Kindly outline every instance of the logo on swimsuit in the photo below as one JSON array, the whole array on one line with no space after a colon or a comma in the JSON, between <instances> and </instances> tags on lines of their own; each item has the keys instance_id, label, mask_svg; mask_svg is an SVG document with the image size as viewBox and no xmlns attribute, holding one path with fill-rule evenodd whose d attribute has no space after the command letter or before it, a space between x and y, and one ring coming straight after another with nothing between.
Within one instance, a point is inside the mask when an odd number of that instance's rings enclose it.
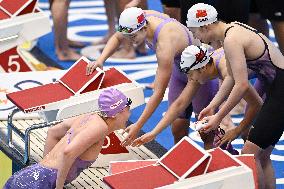
<instances>
[{"instance_id":1,"label":"logo on swimsuit","mask_svg":"<svg viewBox=\"0 0 284 189\"><path fill-rule=\"evenodd\" d=\"M35 107L27 109L24 110L25 113L30 113L35 111L44 110L45 108L45 106L37 106L39 107Z\"/></svg>"},{"instance_id":2,"label":"logo on swimsuit","mask_svg":"<svg viewBox=\"0 0 284 189\"><path fill-rule=\"evenodd\" d=\"M34 179L37 180L39 179L40 172L39 171L35 171L33 175Z\"/></svg>"},{"instance_id":3,"label":"logo on swimsuit","mask_svg":"<svg viewBox=\"0 0 284 189\"><path fill-rule=\"evenodd\" d=\"M110 106L110 109L115 109L116 108L123 103L123 100L122 99L118 101Z\"/></svg>"}]
</instances>

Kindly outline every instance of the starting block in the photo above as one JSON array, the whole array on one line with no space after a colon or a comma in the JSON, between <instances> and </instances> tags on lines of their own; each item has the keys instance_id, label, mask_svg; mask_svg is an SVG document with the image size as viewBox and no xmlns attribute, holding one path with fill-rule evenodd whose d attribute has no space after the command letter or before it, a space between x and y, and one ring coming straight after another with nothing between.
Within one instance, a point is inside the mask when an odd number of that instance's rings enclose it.
<instances>
[{"instance_id":1,"label":"starting block","mask_svg":"<svg viewBox=\"0 0 284 189\"><path fill-rule=\"evenodd\" d=\"M51 31L50 21L48 15L44 14L40 9L36 7L37 0L2 0L0 3L0 53L2 53L10 49L27 41L33 40Z\"/></svg>"},{"instance_id":2,"label":"starting block","mask_svg":"<svg viewBox=\"0 0 284 189\"><path fill-rule=\"evenodd\" d=\"M171 184L177 181L183 180L186 178L206 173L208 167L211 160L211 155L187 137L185 137L180 141L154 164L123 172L104 177L104 181L110 188L121 189L139 188L150 189L159 187ZM194 153L190 153L192 150Z\"/></svg>"},{"instance_id":3,"label":"starting block","mask_svg":"<svg viewBox=\"0 0 284 189\"><path fill-rule=\"evenodd\" d=\"M158 160L127 161L125 162L110 162L110 176L104 177L104 181L110 188L117 189L126 189L130 188L145 189L155 188L164 189L238 189L257 189L256 171L255 162L253 156L242 155L235 157L219 148L213 149L205 152L209 154L198 160L196 157L200 157L200 151L193 148L197 145L187 137L184 137L181 143L176 144L167 154ZM192 162L181 161L185 157ZM203 158L203 164L199 162ZM160 165L163 161L166 165Z\"/></svg>"},{"instance_id":4,"label":"starting block","mask_svg":"<svg viewBox=\"0 0 284 189\"><path fill-rule=\"evenodd\" d=\"M32 88L7 94L7 98L13 103L22 111L26 113L37 112L41 112L47 122L65 119L74 116L90 112L98 111L98 97L102 89L110 87L114 87L122 91L128 97L134 99L131 108L134 108L143 104L144 100L143 88L135 81L130 79L121 71L113 68L103 71L98 68L89 76L86 75L86 66L90 61L84 57L81 57L67 72L67 73L56 82L37 87Z\"/></svg>"},{"instance_id":5,"label":"starting block","mask_svg":"<svg viewBox=\"0 0 284 189\"><path fill-rule=\"evenodd\" d=\"M31 88L16 92L8 93L7 98L18 107L8 115L8 135L7 143L12 144L12 131L16 132L25 142L24 163L27 164L29 157L29 135L32 130L50 126L60 122L64 119L86 113L99 111L98 100L99 95L103 89L110 87L116 88L123 92L129 98L133 99L133 103L131 105L131 109L144 104L144 98L143 87L141 86L135 81L127 77L126 74L119 70L112 68L104 71L98 68L90 75L86 75L86 65L91 62L87 58L82 57L59 79L55 82L36 87ZM46 122L34 125L30 127L23 133L13 125L13 115L20 111L25 113L36 112L40 113ZM125 148L118 153L126 153L129 151ZM120 141L116 136L116 146L119 146ZM114 154L119 154L115 152Z\"/></svg>"}]
</instances>

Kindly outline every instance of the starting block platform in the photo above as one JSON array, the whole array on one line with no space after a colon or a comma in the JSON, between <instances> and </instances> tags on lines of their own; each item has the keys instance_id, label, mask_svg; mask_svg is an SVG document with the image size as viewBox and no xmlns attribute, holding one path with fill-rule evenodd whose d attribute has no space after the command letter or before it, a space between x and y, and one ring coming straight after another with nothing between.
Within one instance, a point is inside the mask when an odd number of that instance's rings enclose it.
<instances>
[{"instance_id":1,"label":"starting block platform","mask_svg":"<svg viewBox=\"0 0 284 189\"><path fill-rule=\"evenodd\" d=\"M123 136L121 134L121 130L113 134L119 138L119 141L113 140L113 137L110 137L110 141L111 145L107 145L107 138L105 141L104 148L100 153L107 153L111 156L112 160L121 160L119 155L128 154L127 160L139 160L156 159L162 155L153 152L153 150L159 148L164 151L166 150L156 144L149 148L142 146L138 148L129 147L126 153L125 149L118 148L112 147L120 144L120 140ZM108 189L108 186L103 183L103 177L109 175L109 164L103 166L99 164L99 160L101 163L100 156L97 161L87 169L82 172L76 180L65 186L65 188L70 189ZM30 135L30 164L38 162L43 158L43 153L44 145L47 133L47 127L41 129L33 130ZM22 158L18 152L11 151L9 145L4 141L7 136L7 121L0 121L0 150L4 152L8 156L16 163L22 167L27 166L21 161L21 157ZM26 129L35 124L40 124L45 120L34 119L25 120L17 120L14 124L22 131L26 130ZM24 148L22 140L17 134L13 133L13 144L18 150L23 152Z\"/></svg>"},{"instance_id":2,"label":"starting block platform","mask_svg":"<svg viewBox=\"0 0 284 189\"><path fill-rule=\"evenodd\" d=\"M144 98L143 87L133 80L121 71L114 68L109 69L104 71L98 68L90 75L86 75L86 66L91 62L84 57L82 57L59 79L57 81L36 87L10 93L6 95L11 102L17 106L8 116L8 135L6 143L13 149L18 149L13 146L13 131L24 140L25 145L23 156L23 162L28 165L29 161L30 147L30 133L34 130L51 126L60 122L65 119L86 113L99 111L98 102L98 98L101 91L109 87L113 87L122 91L127 97L131 98L133 102L130 108L132 109L140 105L144 104ZM19 112L23 112L27 113L36 112L41 114L45 121L28 127L23 133L13 122L13 116ZM113 155L109 153L105 153L97 162L101 167L107 165L110 160L113 160ZM114 135L109 135L105 145L110 145L110 139L118 141L119 139ZM125 147L126 152L120 155L120 158L125 159L129 159L129 153ZM99 161L101 158L104 161Z\"/></svg>"},{"instance_id":3,"label":"starting block platform","mask_svg":"<svg viewBox=\"0 0 284 189\"><path fill-rule=\"evenodd\" d=\"M254 157L249 155L235 157L219 148L214 149L207 151L202 150L199 146L192 141L187 137L185 137L162 157L157 160L114 162L110 162L110 176L104 177L104 181L111 189L129 189L133 188L142 189L151 189L155 188L164 189L238 189L253 189L257 188L256 167Z\"/></svg>"},{"instance_id":4,"label":"starting block platform","mask_svg":"<svg viewBox=\"0 0 284 189\"><path fill-rule=\"evenodd\" d=\"M30 41L36 39L41 36L46 34L51 31L51 27L48 15L44 14L40 9L36 7L37 0L2 0L0 3L0 44L1 42L0 50L0 54L27 41Z\"/></svg>"}]
</instances>

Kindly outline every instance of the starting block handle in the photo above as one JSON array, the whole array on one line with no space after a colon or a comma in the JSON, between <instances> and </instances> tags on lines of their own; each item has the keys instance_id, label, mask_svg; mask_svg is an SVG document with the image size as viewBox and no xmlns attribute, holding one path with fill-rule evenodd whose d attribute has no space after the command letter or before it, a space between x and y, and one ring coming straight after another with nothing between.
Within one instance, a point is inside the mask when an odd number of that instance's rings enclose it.
<instances>
[{"instance_id":1,"label":"starting block handle","mask_svg":"<svg viewBox=\"0 0 284 189\"><path fill-rule=\"evenodd\" d=\"M11 149L16 150L12 144L12 134L13 130L16 134L18 134L20 138L24 141L24 154L22 155L23 157L23 163L26 165L28 165L29 161L30 151L30 134L33 130L51 126L56 124L62 122L62 120L51 122L47 123L47 122L40 123L38 124L34 124L30 127L25 130L25 133L21 132L13 123L13 116L17 113L21 111L20 109L16 108L8 115L8 132L7 143Z\"/></svg>"}]
</instances>

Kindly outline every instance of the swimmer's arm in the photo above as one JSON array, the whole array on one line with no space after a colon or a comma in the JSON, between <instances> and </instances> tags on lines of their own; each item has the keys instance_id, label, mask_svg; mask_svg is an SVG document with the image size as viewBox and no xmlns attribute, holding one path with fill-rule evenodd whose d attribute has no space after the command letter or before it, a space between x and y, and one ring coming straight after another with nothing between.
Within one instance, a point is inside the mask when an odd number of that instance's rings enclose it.
<instances>
[{"instance_id":1,"label":"swimmer's arm","mask_svg":"<svg viewBox=\"0 0 284 189\"><path fill-rule=\"evenodd\" d=\"M244 97L244 99L247 103L247 110L245 113L243 120L242 120L237 128L238 128L238 133L240 134L251 126L252 123L257 114L260 110L262 106L263 102L261 98L256 91L250 84L249 87L249 88Z\"/></svg>"},{"instance_id":2,"label":"swimmer's arm","mask_svg":"<svg viewBox=\"0 0 284 189\"><path fill-rule=\"evenodd\" d=\"M214 98L212 100L207 107L211 107L210 108L215 110L223 103L230 93L234 85L234 79L230 76L226 76L222 82L218 91Z\"/></svg>"},{"instance_id":3,"label":"swimmer's arm","mask_svg":"<svg viewBox=\"0 0 284 189\"><path fill-rule=\"evenodd\" d=\"M228 76L227 63L225 56L223 56L220 61L219 66L218 64L219 70L221 75L220 76L218 72L218 74L220 79L222 80Z\"/></svg>"},{"instance_id":4,"label":"swimmer's arm","mask_svg":"<svg viewBox=\"0 0 284 189\"><path fill-rule=\"evenodd\" d=\"M136 124L137 125L139 129L141 129L145 123L150 117L158 106L162 100L163 98L171 76L173 63L174 59L174 52L173 52L171 47L167 48L167 46L171 43L165 43L165 44L160 42L157 46L156 57L157 55L158 67L156 72L154 90L153 94L150 98L142 114L138 120Z\"/></svg>"},{"instance_id":5,"label":"swimmer's arm","mask_svg":"<svg viewBox=\"0 0 284 189\"><path fill-rule=\"evenodd\" d=\"M219 64L220 76L218 72L219 80L219 89L217 93L207 107L215 111L225 100L229 94L233 86L232 84L234 81L233 82L233 77L229 75L228 74L225 57L223 57L220 62Z\"/></svg>"},{"instance_id":6,"label":"swimmer's arm","mask_svg":"<svg viewBox=\"0 0 284 189\"><path fill-rule=\"evenodd\" d=\"M189 80L186 86L180 95L169 108L168 110L162 119L152 131L155 136L156 136L164 129L176 119L180 113L186 109L191 102L194 96L200 87L201 85L197 82L189 79Z\"/></svg>"},{"instance_id":7,"label":"swimmer's arm","mask_svg":"<svg viewBox=\"0 0 284 189\"><path fill-rule=\"evenodd\" d=\"M117 33L113 34L106 44L106 45L103 50L102 53L96 61L97 62L98 62L102 64L115 52L120 45L123 40L128 40L123 37L123 36L124 35L119 32L115 32Z\"/></svg>"},{"instance_id":8,"label":"swimmer's arm","mask_svg":"<svg viewBox=\"0 0 284 189\"><path fill-rule=\"evenodd\" d=\"M89 75L98 67L102 69L103 69L104 62L115 52L120 45L123 40L126 40L120 32L115 32L108 41L101 54L98 58L98 59L93 62L91 62L87 65L86 70L86 75Z\"/></svg>"},{"instance_id":9,"label":"swimmer's arm","mask_svg":"<svg viewBox=\"0 0 284 189\"><path fill-rule=\"evenodd\" d=\"M62 189L63 186L69 171L71 167L75 160L89 148L96 143L104 139L106 135L107 131L107 128L103 126L97 125L97 126L94 130L94 124L93 126L91 122L90 123L87 127L87 128L82 131L74 137L70 144L67 145L60 156L59 163L60 167L58 169L56 184L56 189Z\"/></svg>"},{"instance_id":10,"label":"swimmer's arm","mask_svg":"<svg viewBox=\"0 0 284 189\"><path fill-rule=\"evenodd\" d=\"M225 103L222 107L217 113L217 115L219 119L223 119L237 104L243 97L249 87L248 75L246 61L244 52L244 48L242 42L237 39L236 39L231 35L232 36L227 36L224 42L224 48L227 61L227 65L228 75L232 76L234 82L232 90L230 90L229 96ZM228 89L227 92L229 91Z\"/></svg>"},{"instance_id":11,"label":"swimmer's arm","mask_svg":"<svg viewBox=\"0 0 284 189\"><path fill-rule=\"evenodd\" d=\"M65 136L66 132L71 128L72 122L77 118L71 118L69 119L64 121L60 123L49 128L48 127L47 137L45 143L43 156L46 156L53 148L61 139L61 138Z\"/></svg>"}]
</instances>

